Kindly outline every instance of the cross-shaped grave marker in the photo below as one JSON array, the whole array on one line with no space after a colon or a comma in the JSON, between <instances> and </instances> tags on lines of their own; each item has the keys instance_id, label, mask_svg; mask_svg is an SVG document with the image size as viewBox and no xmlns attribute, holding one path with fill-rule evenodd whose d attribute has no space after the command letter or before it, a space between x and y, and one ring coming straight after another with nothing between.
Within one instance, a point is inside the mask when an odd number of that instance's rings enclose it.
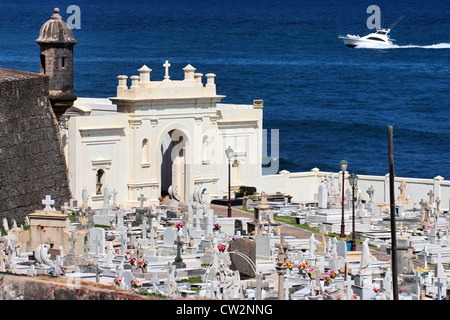
<instances>
[{"instance_id":1,"label":"cross-shaped grave marker","mask_svg":"<svg viewBox=\"0 0 450 320\"><path fill-rule=\"evenodd\" d=\"M422 278L420 274L420 271L416 271L415 276L414 275L413 279L415 282L415 286L416 290L417 300L420 300L420 296L421 290L420 282Z\"/></svg>"},{"instance_id":2,"label":"cross-shaped grave marker","mask_svg":"<svg viewBox=\"0 0 450 320\"><path fill-rule=\"evenodd\" d=\"M177 246L177 255L172 266L176 266L176 268L185 268L186 266L186 265L183 261L182 257L181 256L181 250L184 243L183 239L182 241L180 236L178 233L177 237L177 241L176 239L175 243Z\"/></svg>"},{"instance_id":3,"label":"cross-shaped grave marker","mask_svg":"<svg viewBox=\"0 0 450 320\"><path fill-rule=\"evenodd\" d=\"M147 199L143 194L139 194L141 195L136 199L140 202L140 207L141 209L144 208L144 201L148 200Z\"/></svg>"},{"instance_id":4,"label":"cross-shaped grave marker","mask_svg":"<svg viewBox=\"0 0 450 320\"><path fill-rule=\"evenodd\" d=\"M427 194L429 197L429 203L432 204L433 202L434 193L433 193L431 189Z\"/></svg>"},{"instance_id":5,"label":"cross-shaped grave marker","mask_svg":"<svg viewBox=\"0 0 450 320\"><path fill-rule=\"evenodd\" d=\"M57 211L50 205L54 205L55 201L51 199L51 197L50 195L46 195L46 198L42 200L42 204L46 205L45 206L44 210L47 211Z\"/></svg>"},{"instance_id":6,"label":"cross-shaped grave marker","mask_svg":"<svg viewBox=\"0 0 450 320\"><path fill-rule=\"evenodd\" d=\"M121 232L119 240L121 245L121 257L124 258L125 256L125 252L127 249L127 236L126 232Z\"/></svg>"},{"instance_id":7,"label":"cross-shaped grave marker","mask_svg":"<svg viewBox=\"0 0 450 320\"><path fill-rule=\"evenodd\" d=\"M439 277L437 277L437 279L435 283L434 284L436 285L437 289L437 300L443 300L445 297L445 291L442 289L447 286L445 282L441 282L441 278Z\"/></svg>"}]
</instances>

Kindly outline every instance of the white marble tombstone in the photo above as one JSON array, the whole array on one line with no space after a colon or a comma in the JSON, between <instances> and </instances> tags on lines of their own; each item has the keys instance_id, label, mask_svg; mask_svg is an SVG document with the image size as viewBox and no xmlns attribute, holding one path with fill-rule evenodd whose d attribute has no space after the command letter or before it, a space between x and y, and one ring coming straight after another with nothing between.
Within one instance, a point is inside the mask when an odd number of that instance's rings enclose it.
<instances>
[{"instance_id":1,"label":"white marble tombstone","mask_svg":"<svg viewBox=\"0 0 450 320\"><path fill-rule=\"evenodd\" d=\"M319 184L318 193L318 207L321 209L325 209L329 206L327 205L328 199L328 192L327 185L324 180L322 180L320 186Z\"/></svg>"},{"instance_id":2,"label":"white marble tombstone","mask_svg":"<svg viewBox=\"0 0 450 320\"><path fill-rule=\"evenodd\" d=\"M99 254L104 254L105 252L105 230L102 228L95 227L90 229L89 230L90 248L96 248L96 245L94 241L96 241L98 235L98 239L100 240L99 250Z\"/></svg>"}]
</instances>

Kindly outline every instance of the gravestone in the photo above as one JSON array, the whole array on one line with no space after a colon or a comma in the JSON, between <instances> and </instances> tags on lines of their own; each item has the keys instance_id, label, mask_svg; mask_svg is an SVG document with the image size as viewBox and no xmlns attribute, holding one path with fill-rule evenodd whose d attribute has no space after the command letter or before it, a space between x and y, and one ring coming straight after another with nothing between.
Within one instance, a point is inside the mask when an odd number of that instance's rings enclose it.
<instances>
[{"instance_id":1,"label":"gravestone","mask_svg":"<svg viewBox=\"0 0 450 320\"><path fill-rule=\"evenodd\" d=\"M178 269L182 268L186 268L186 264L184 263L182 258L181 255L182 247L184 243L184 241L182 241L180 235L177 235L177 239L175 243L177 247L177 254L173 263L172 262L172 266L174 266Z\"/></svg>"},{"instance_id":2,"label":"gravestone","mask_svg":"<svg viewBox=\"0 0 450 320\"><path fill-rule=\"evenodd\" d=\"M322 179L320 186L319 184L318 193L318 206L320 209L324 209L328 208L328 188L326 182Z\"/></svg>"},{"instance_id":3,"label":"gravestone","mask_svg":"<svg viewBox=\"0 0 450 320\"><path fill-rule=\"evenodd\" d=\"M252 267L251 263L255 264L257 259L258 242L247 238L239 238L229 242L231 264L230 267L231 270L238 270L240 274L244 277L254 277L255 275L254 271ZM267 236L258 236L260 237L264 237L268 239L270 238ZM251 262L247 261L248 258Z\"/></svg>"},{"instance_id":4,"label":"gravestone","mask_svg":"<svg viewBox=\"0 0 450 320\"><path fill-rule=\"evenodd\" d=\"M102 228L95 227L90 229L89 230L89 234L90 248L93 248L95 252L95 248L98 247L99 249L99 254L104 254L105 252L105 230ZM95 241L99 240L101 242L97 244L96 245Z\"/></svg>"},{"instance_id":5,"label":"gravestone","mask_svg":"<svg viewBox=\"0 0 450 320\"><path fill-rule=\"evenodd\" d=\"M337 252L338 256L343 257L345 259L347 256L347 245L346 241L338 239L337 244Z\"/></svg>"}]
</instances>

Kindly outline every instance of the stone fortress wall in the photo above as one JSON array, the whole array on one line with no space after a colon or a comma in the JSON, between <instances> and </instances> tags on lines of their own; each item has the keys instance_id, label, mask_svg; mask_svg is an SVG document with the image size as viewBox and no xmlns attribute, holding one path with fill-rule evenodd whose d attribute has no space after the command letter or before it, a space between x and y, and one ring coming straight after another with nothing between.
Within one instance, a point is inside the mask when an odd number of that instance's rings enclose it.
<instances>
[{"instance_id":1,"label":"stone fortress wall","mask_svg":"<svg viewBox=\"0 0 450 320\"><path fill-rule=\"evenodd\" d=\"M35 210L43 208L42 201L49 194L55 200L54 206L58 208L71 198L66 164L57 121L48 98L49 86L49 78L35 73L5 69L0 69L0 219L6 218L10 226L13 218L18 224L23 223L24 216Z\"/></svg>"}]
</instances>

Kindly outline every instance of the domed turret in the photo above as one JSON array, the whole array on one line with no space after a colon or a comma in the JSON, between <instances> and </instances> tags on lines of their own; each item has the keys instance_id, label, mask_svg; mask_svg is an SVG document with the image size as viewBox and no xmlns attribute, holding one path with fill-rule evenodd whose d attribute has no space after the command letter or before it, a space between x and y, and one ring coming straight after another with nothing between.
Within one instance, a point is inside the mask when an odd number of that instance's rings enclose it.
<instances>
[{"instance_id":1,"label":"domed turret","mask_svg":"<svg viewBox=\"0 0 450 320\"><path fill-rule=\"evenodd\" d=\"M49 96L55 115L59 119L66 110L73 105L73 101L77 99L73 89L73 48L77 41L74 37L72 31L59 14L59 9L55 7L54 13L49 20L42 25L38 39L36 41L40 46L40 73L49 76Z\"/></svg>"}]
</instances>

